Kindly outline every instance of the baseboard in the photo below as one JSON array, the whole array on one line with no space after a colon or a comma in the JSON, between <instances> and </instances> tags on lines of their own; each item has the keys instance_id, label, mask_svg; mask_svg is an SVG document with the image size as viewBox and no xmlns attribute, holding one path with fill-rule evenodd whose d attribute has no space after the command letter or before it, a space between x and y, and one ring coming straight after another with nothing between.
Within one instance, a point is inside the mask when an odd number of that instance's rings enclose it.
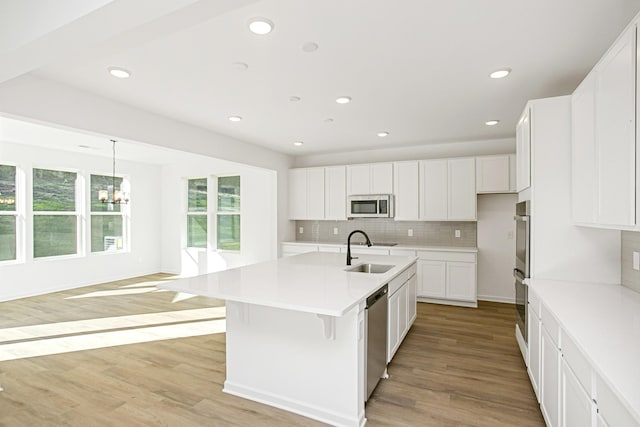
<instances>
[{"instance_id":1,"label":"baseboard","mask_svg":"<svg viewBox=\"0 0 640 427\"><path fill-rule=\"evenodd\" d=\"M457 306L473 308L477 308L477 302L470 302L453 300L441 299L430 298L424 297L417 297L417 301L420 302L432 303L437 304Z\"/></svg>"},{"instance_id":2,"label":"baseboard","mask_svg":"<svg viewBox=\"0 0 640 427\"><path fill-rule=\"evenodd\" d=\"M363 427L366 422L364 411L358 418L347 417L329 410L268 392L258 390L238 384L226 380L224 383L223 392L278 408L329 424L334 426L357 427Z\"/></svg>"},{"instance_id":3,"label":"baseboard","mask_svg":"<svg viewBox=\"0 0 640 427\"><path fill-rule=\"evenodd\" d=\"M479 295L478 296L478 300L483 301L495 302L502 303L515 304L515 299L510 297L493 296Z\"/></svg>"}]
</instances>

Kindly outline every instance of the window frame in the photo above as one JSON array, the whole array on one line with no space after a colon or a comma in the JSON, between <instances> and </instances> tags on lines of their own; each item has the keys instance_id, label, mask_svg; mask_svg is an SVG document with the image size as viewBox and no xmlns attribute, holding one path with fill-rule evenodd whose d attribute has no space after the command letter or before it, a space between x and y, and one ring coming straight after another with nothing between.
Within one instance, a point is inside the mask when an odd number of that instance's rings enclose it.
<instances>
[{"instance_id":1,"label":"window frame","mask_svg":"<svg viewBox=\"0 0 640 427\"><path fill-rule=\"evenodd\" d=\"M120 211L116 212L92 211L91 205L94 197L97 199L97 194L92 194L91 185L91 177L95 175L111 178L113 174L109 173L94 172L88 172L88 182L86 190L86 201L85 205L87 220L85 247L88 256L106 256L131 252L131 221L130 208L131 200L127 203L120 204ZM92 251L92 229L94 216L122 216L122 231L123 247L120 249L109 251L104 250L100 251ZM122 180L120 187L121 191L125 191L129 192L130 182L128 175L114 175Z\"/></svg>"},{"instance_id":2,"label":"window frame","mask_svg":"<svg viewBox=\"0 0 640 427\"><path fill-rule=\"evenodd\" d=\"M30 252L30 259L37 262L42 261L80 258L86 256L85 234L87 234L83 225L86 224L86 215L84 211L85 201L85 176L79 169L51 166L33 165L30 169L30 201L28 211L30 219L30 235L31 239ZM35 170L46 170L58 172L64 172L75 173L76 177L74 188L75 195L74 199L75 203L75 211L37 211L33 209L34 198L33 200L34 186L33 176ZM35 227L35 216L76 216L76 252L72 254L53 255L37 257L35 255L35 244L36 240L34 227Z\"/></svg>"},{"instance_id":3,"label":"window frame","mask_svg":"<svg viewBox=\"0 0 640 427\"><path fill-rule=\"evenodd\" d=\"M242 174L238 173L232 173L228 174L223 174L214 176L213 179L215 187L215 191L213 219L214 222L213 227L215 235L213 237L214 246L218 252L240 253L242 249L242 241L241 243L242 232ZM236 211L219 211L218 206L218 184L219 178L225 178L227 177L238 177L240 181L240 208ZM239 216L240 230L239 249L219 249L218 232L218 217L223 216L232 216L235 215Z\"/></svg>"},{"instance_id":4,"label":"window frame","mask_svg":"<svg viewBox=\"0 0 640 427\"><path fill-rule=\"evenodd\" d=\"M215 227L211 222L212 199L211 192L212 176L190 176L184 178L184 182L185 196L183 197L184 205L184 217L185 237L184 248L197 251L209 251L214 247L212 244L212 231ZM207 185L207 208L203 211L189 211L189 181L194 180L200 180L205 178ZM206 242L206 247L193 246L189 246L189 218L194 216L202 216L206 218L207 229Z\"/></svg>"},{"instance_id":5,"label":"window frame","mask_svg":"<svg viewBox=\"0 0 640 427\"><path fill-rule=\"evenodd\" d=\"M0 266L18 264L25 262L25 228L24 224L25 212L25 197L23 197L23 192L26 192L24 170L18 163L2 161L1 166L9 166L15 168L14 188L15 194L15 203L14 210L8 211L0 211L0 216L13 216L15 221L15 259L0 260Z\"/></svg>"}]
</instances>

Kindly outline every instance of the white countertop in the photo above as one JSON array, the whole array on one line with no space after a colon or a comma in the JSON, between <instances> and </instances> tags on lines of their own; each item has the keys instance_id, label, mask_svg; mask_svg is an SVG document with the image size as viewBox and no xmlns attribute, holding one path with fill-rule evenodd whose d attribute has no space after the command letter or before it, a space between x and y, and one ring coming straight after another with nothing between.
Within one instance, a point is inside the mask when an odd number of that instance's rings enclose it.
<instances>
[{"instance_id":1,"label":"white countertop","mask_svg":"<svg viewBox=\"0 0 640 427\"><path fill-rule=\"evenodd\" d=\"M595 370L602 378L619 396L638 421L640 418L640 294L620 285L598 284L532 279L526 279L529 285L561 323L563 333L567 333L582 350L584 355L590 360Z\"/></svg>"},{"instance_id":2,"label":"white countertop","mask_svg":"<svg viewBox=\"0 0 640 427\"><path fill-rule=\"evenodd\" d=\"M391 249L389 250L397 249L433 251L440 251L463 252L477 253L478 251L477 247L451 246L422 245L399 244L392 246L375 245L375 242L372 248L381 249ZM346 247L346 243L326 242L298 241L285 241L281 244L313 245L311 246L323 246ZM366 247L366 245L359 245L361 244L354 245L352 241L352 249Z\"/></svg>"},{"instance_id":3,"label":"white countertop","mask_svg":"<svg viewBox=\"0 0 640 427\"><path fill-rule=\"evenodd\" d=\"M227 270L220 272L180 279L159 285L160 288L191 294L265 306L333 316L341 316L392 279L417 259L413 257L374 255L359 255L358 259L353 261L353 265L367 262L396 265L383 274L370 274L344 271L346 260L344 254L312 252Z\"/></svg>"}]
</instances>

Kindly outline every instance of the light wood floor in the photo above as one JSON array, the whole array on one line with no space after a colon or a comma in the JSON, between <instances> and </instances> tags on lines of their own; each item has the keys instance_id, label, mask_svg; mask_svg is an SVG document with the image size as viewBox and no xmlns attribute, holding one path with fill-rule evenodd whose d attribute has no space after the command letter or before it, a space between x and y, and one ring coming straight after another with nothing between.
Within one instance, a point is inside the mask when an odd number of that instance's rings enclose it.
<instances>
[{"instance_id":1,"label":"light wood floor","mask_svg":"<svg viewBox=\"0 0 640 427\"><path fill-rule=\"evenodd\" d=\"M154 285L170 276L153 275L19 300L0 303L0 385L5 389L0 394L0 426L316 426L321 424L297 415L222 393L221 389L225 376L225 334L220 333L170 339L165 335L196 333L221 319L204 308L224 306L221 301L199 297L172 303L176 293L155 291ZM418 318L389 367L390 380L382 380L366 407L368 426L544 426L514 335L513 305L481 302L478 310L418 303ZM79 343L89 346L112 345L121 337L132 338L147 342L32 357L16 357L26 346L44 353L64 351ZM171 319L133 315L181 311ZM115 325L111 329L92 319L112 317ZM195 318L182 318L181 313L196 314Z\"/></svg>"}]
</instances>

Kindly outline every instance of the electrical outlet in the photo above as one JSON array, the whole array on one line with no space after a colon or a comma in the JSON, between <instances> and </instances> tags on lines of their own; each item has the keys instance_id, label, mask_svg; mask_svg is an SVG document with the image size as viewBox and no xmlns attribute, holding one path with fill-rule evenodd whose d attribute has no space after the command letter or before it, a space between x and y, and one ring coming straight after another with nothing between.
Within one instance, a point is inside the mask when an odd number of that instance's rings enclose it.
<instances>
[{"instance_id":1,"label":"electrical outlet","mask_svg":"<svg viewBox=\"0 0 640 427\"><path fill-rule=\"evenodd\" d=\"M303 227L299 227L299 234L303 234L304 233L304 229Z\"/></svg>"},{"instance_id":2,"label":"electrical outlet","mask_svg":"<svg viewBox=\"0 0 640 427\"><path fill-rule=\"evenodd\" d=\"M408 237L413 237L413 229L408 229L407 233Z\"/></svg>"},{"instance_id":3,"label":"electrical outlet","mask_svg":"<svg viewBox=\"0 0 640 427\"><path fill-rule=\"evenodd\" d=\"M461 230L457 229L455 231L455 238L461 238Z\"/></svg>"},{"instance_id":4,"label":"electrical outlet","mask_svg":"<svg viewBox=\"0 0 640 427\"><path fill-rule=\"evenodd\" d=\"M333 228L333 233L334 235L338 235L338 228L336 227Z\"/></svg>"},{"instance_id":5,"label":"electrical outlet","mask_svg":"<svg viewBox=\"0 0 640 427\"><path fill-rule=\"evenodd\" d=\"M513 240L514 236L514 235L513 231L509 231L507 234L507 239L509 240Z\"/></svg>"},{"instance_id":6,"label":"electrical outlet","mask_svg":"<svg viewBox=\"0 0 640 427\"><path fill-rule=\"evenodd\" d=\"M633 269L637 271L639 271L640 269L640 252L633 251Z\"/></svg>"}]
</instances>

